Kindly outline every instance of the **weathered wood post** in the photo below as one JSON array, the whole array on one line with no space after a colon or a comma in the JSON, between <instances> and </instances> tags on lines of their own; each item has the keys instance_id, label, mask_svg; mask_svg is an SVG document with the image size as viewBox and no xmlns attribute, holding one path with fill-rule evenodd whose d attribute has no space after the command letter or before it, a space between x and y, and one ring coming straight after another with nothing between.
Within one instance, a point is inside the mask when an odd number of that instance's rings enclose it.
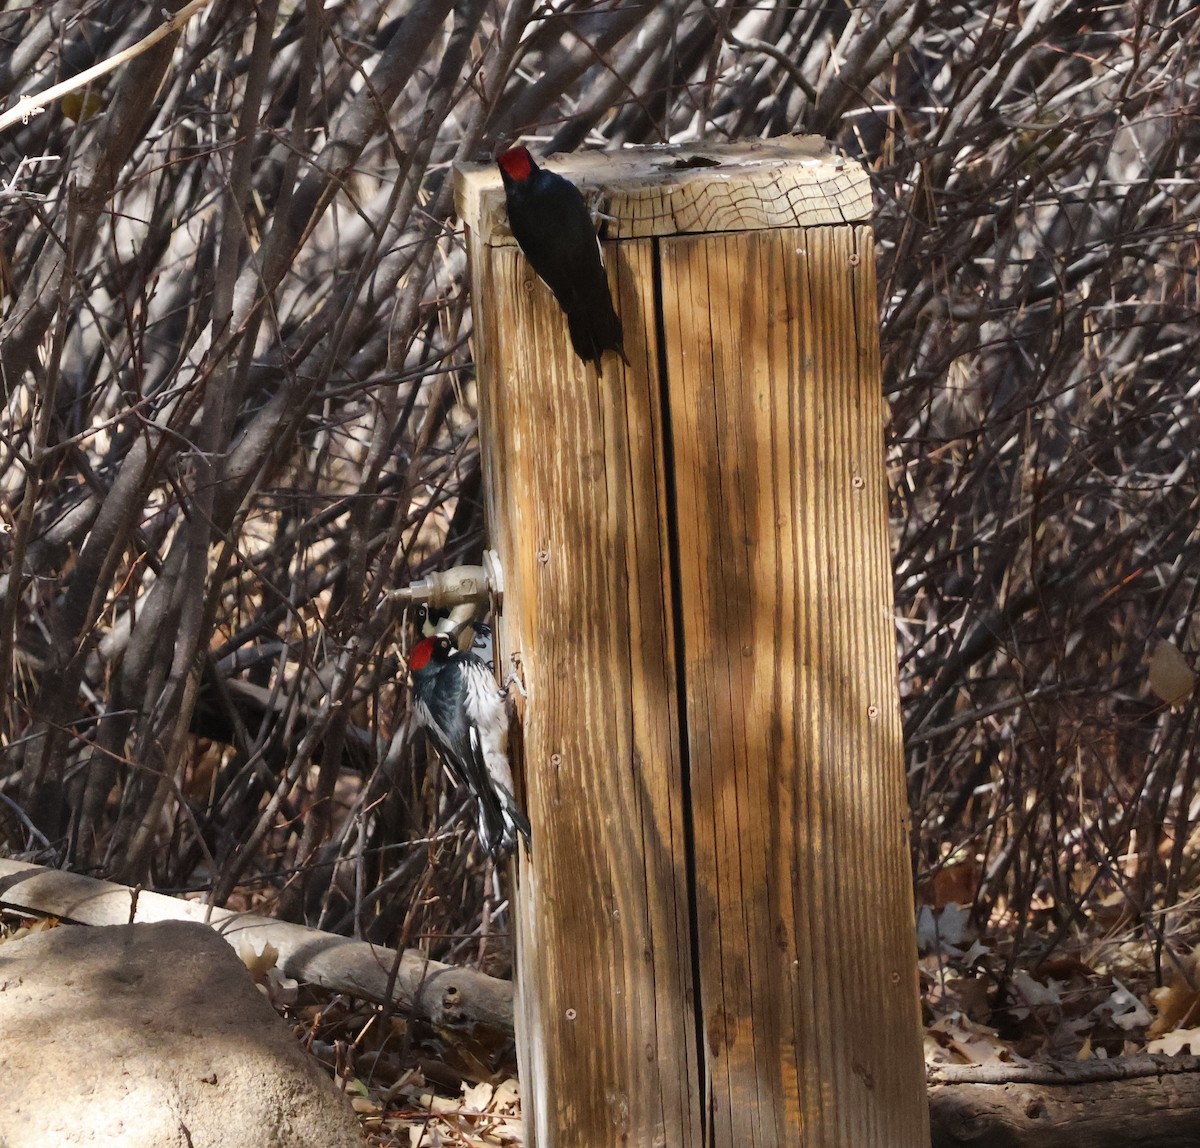
<instances>
[{"instance_id":1,"label":"weathered wood post","mask_svg":"<svg viewBox=\"0 0 1200 1148\"><path fill-rule=\"evenodd\" d=\"M518 1025L527 1134L538 1148L760 1148L773 1145L922 1148L928 1145L895 669L870 199L865 173L829 155L821 140L786 140L564 156L548 165L605 197L607 263L631 365L606 356L601 374L574 359L560 311L508 236L499 173L487 166L458 172L459 215L468 228L489 530L507 579L497 659L518 658L525 682L522 770L535 841L520 867L518 903Z\"/></svg>"}]
</instances>

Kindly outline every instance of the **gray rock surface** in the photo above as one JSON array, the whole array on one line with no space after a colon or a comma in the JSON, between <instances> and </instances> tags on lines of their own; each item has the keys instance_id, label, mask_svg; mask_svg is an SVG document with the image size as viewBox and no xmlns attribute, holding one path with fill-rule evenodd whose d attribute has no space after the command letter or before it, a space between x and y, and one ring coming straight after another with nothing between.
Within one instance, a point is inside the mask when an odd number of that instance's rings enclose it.
<instances>
[{"instance_id":1,"label":"gray rock surface","mask_svg":"<svg viewBox=\"0 0 1200 1148\"><path fill-rule=\"evenodd\" d=\"M359 1148L364 1140L347 1101L298 1043L256 987L232 948L206 925L186 921L91 928L65 925L0 945L0 1144L7 1148L73 1148L77 1145L135 1148Z\"/></svg>"}]
</instances>

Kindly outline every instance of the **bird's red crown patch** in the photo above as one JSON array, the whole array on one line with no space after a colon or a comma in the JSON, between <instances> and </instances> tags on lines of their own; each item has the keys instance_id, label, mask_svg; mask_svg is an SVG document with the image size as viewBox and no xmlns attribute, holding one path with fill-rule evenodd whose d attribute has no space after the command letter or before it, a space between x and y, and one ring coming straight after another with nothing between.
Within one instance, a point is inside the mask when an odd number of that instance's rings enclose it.
<instances>
[{"instance_id":1,"label":"bird's red crown patch","mask_svg":"<svg viewBox=\"0 0 1200 1148\"><path fill-rule=\"evenodd\" d=\"M528 149L522 146L508 150L498 156L496 162L509 177L519 181L527 179L532 173L533 167L532 158Z\"/></svg>"},{"instance_id":2,"label":"bird's red crown patch","mask_svg":"<svg viewBox=\"0 0 1200 1148\"><path fill-rule=\"evenodd\" d=\"M436 643L434 638L426 637L414 645L409 656L409 670L414 671L419 671L427 665L432 657Z\"/></svg>"}]
</instances>

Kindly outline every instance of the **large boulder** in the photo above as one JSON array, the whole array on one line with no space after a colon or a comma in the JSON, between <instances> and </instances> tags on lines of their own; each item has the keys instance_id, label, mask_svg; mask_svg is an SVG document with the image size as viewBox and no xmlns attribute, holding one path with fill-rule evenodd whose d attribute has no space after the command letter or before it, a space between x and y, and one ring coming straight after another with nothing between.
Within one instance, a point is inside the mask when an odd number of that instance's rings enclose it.
<instances>
[{"instance_id":1,"label":"large boulder","mask_svg":"<svg viewBox=\"0 0 1200 1148\"><path fill-rule=\"evenodd\" d=\"M102 927L60 926L0 945L0 1143L9 1148L72 1148L77 1144L116 1148L362 1148L363 1138L347 1100L298 1043L257 988L234 951L209 926L189 921Z\"/></svg>"}]
</instances>

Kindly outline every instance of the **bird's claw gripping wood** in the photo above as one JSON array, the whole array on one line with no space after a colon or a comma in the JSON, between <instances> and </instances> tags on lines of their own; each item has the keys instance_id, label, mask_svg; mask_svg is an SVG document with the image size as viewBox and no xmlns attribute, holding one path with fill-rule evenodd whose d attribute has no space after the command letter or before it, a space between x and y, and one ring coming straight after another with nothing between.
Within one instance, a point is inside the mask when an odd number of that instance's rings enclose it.
<instances>
[{"instance_id":1,"label":"bird's claw gripping wood","mask_svg":"<svg viewBox=\"0 0 1200 1148\"><path fill-rule=\"evenodd\" d=\"M523 674L520 651L514 651L510 656L510 668L508 676L504 680L503 687L506 692L511 685L522 698L528 698L528 693L523 682Z\"/></svg>"}]
</instances>

